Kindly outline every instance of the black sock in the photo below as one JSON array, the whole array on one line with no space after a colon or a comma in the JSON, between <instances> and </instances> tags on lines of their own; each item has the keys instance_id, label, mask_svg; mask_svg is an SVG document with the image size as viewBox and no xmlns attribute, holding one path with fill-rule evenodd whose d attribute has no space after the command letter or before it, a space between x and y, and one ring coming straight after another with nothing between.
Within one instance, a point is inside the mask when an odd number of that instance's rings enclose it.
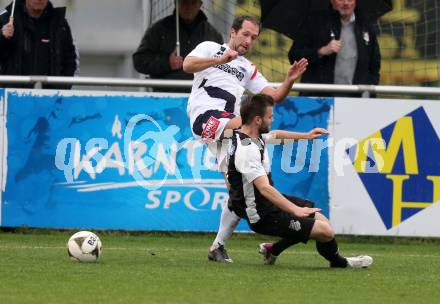
<instances>
[{"instance_id":1,"label":"black sock","mask_svg":"<svg viewBox=\"0 0 440 304\"><path fill-rule=\"evenodd\" d=\"M273 244L272 248L270 251L273 255L278 256L282 252L289 247L298 243L299 241L294 240L285 238L281 239L277 242Z\"/></svg>"},{"instance_id":2,"label":"black sock","mask_svg":"<svg viewBox=\"0 0 440 304\"><path fill-rule=\"evenodd\" d=\"M335 239L334 237L334 239L328 242L322 242L316 241L316 246L317 250L321 256L323 256L326 260L330 261L330 266L332 267L336 267L343 268L347 267L347 260L339 254L339 251L337 243Z\"/></svg>"}]
</instances>

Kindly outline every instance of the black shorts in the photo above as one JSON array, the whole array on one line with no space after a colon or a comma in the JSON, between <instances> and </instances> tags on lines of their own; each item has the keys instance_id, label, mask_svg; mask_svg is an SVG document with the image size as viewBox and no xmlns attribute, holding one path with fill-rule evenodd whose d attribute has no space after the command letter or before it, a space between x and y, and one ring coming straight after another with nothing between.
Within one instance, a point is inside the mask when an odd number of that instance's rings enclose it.
<instances>
[{"instance_id":1,"label":"black shorts","mask_svg":"<svg viewBox=\"0 0 440 304\"><path fill-rule=\"evenodd\" d=\"M292 195L288 195L284 194L282 195L288 199L288 200L292 202L296 205L300 207L306 207L313 208L315 203L309 200L298 197Z\"/></svg>"},{"instance_id":2,"label":"black shorts","mask_svg":"<svg viewBox=\"0 0 440 304\"><path fill-rule=\"evenodd\" d=\"M284 211L280 210L269 213L266 215L255 224L248 224L254 232L262 234L295 240L299 242L305 243L309 240L311 231L315 222L314 215L312 215L306 218L299 218ZM313 207L313 202L295 197L289 196L285 196L291 201L297 205L302 206Z\"/></svg>"}]
</instances>

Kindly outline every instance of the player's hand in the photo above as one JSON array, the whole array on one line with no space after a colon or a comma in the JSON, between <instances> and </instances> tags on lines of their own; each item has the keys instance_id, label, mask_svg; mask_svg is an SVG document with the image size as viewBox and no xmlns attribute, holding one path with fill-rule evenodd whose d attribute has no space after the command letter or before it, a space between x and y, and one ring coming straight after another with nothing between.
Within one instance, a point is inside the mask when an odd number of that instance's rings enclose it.
<instances>
[{"instance_id":1,"label":"player's hand","mask_svg":"<svg viewBox=\"0 0 440 304\"><path fill-rule=\"evenodd\" d=\"M238 56L238 52L231 49L228 49L222 56L218 57L218 64L223 64L231 61L237 58Z\"/></svg>"},{"instance_id":2,"label":"player's hand","mask_svg":"<svg viewBox=\"0 0 440 304\"><path fill-rule=\"evenodd\" d=\"M321 135L325 134L329 134L331 133L327 130L323 128L315 128L308 132L307 131L307 136L306 134L307 139L315 139L320 137Z\"/></svg>"},{"instance_id":3,"label":"player's hand","mask_svg":"<svg viewBox=\"0 0 440 304\"><path fill-rule=\"evenodd\" d=\"M177 70L182 68L183 64L183 57L179 56L178 57L175 49L169 56L169 64L172 71Z\"/></svg>"},{"instance_id":4,"label":"player's hand","mask_svg":"<svg viewBox=\"0 0 440 304\"><path fill-rule=\"evenodd\" d=\"M12 22L10 22L6 24L2 27L2 35L7 39L11 39L13 37L14 33L14 26Z\"/></svg>"},{"instance_id":5,"label":"player's hand","mask_svg":"<svg viewBox=\"0 0 440 304\"><path fill-rule=\"evenodd\" d=\"M310 216L317 212L320 212L321 210L322 209L318 208L300 207L298 207L295 211L295 216L301 218L305 218Z\"/></svg>"},{"instance_id":6,"label":"player's hand","mask_svg":"<svg viewBox=\"0 0 440 304\"><path fill-rule=\"evenodd\" d=\"M342 44L341 40L332 39L327 45L322 47L318 50L318 54L321 56L327 56L339 52L342 46Z\"/></svg>"},{"instance_id":7,"label":"player's hand","mask_svg":"<svg viewBox=\"0 0 440 304\"><path fill-rule=\"evenodd\" d=\"M306 71L308 64L308 63L307 59L303 58L298 61L295 61L290 67L288 71L287 78L292 82L293 82L297 79Z\"/></svg>"}]
</instances>

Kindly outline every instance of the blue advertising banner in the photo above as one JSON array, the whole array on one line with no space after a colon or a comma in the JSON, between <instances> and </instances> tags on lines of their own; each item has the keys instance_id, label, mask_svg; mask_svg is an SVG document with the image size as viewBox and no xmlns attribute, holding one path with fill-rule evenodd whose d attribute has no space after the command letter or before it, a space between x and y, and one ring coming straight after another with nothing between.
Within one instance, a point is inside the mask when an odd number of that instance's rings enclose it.
<instances>
[{"instance_id":1,"label":"blue advertising banner","mask_svg":"<svg viewBox=\"0 0 440 304\"><path fill-rule=\"evenodd\" d=\"M4 150L6 162L3 171L6 178L2 194L1 225L58 228L76 228L154 230L213 231L217 229L222 205L226 204L228 197L222 176L216 169L215 158L205 146L192 137L186 113L187 97L162 97L139 94L108 94L102 93L88 94L77 92L58 93L54 91L6 90L7 110L5 129L8 144ZM297 121L293 127L299 130L313 126L326 127L329 108L320 109L322 121L313 125L307 119L310 111L306 102L290 99L276 110L277 119L283 119L279 126L291 124L291 117L284 115L294 104L299 109ZM284 185L283 192L291 193L308 182L304 174L278 173L274 176L282 183L287 177L290 183ZM318 171L310 182L323 181L327 178L327 165ZM328 202L328 190L321 190L320 197L312 197L320 206ZM238 231L250 231L244 221L238 227ZM327 151L323 151L321 159L327 161ZM308 193L313 192L314 186L309 186Z\"/></svg>"},{"instance_id":2,"label":"blue advertising banner","mask_svg":"<svg viewBox=\"0 0 440 304\"><path fill-rule=\"evenodd\" d=\"M5 118L4 107L5 103L4 98L4 89L0 88L0 157L1 161L0 163L2 164L1 169L2 174L0 176L0 183L2 186L2 191L0 191L0 226L2 226L2 207L3 203L2 195L4 188L4 178L3 169L5 162L3 157L4 153L5 146L4 143L4 128Z\"/></svg>"},{"instance_id":3,"label":"blue advertising banner","mask_svg":"<svg viewBox=\"0 0 440 304\"><path fill-rule=\"evenodd\" d=\"M274 147L272 160L272 176L275 184L278 190L283 193L309 199L315 203L315 206L321 208L324 215L328 216L329 212L328 168L329 166L327 144L327 137L324 136L319 139L311 141L303 140L284 145L277 145ZM334 98L321 98L291 97L274 107L274 122L271 129L276 129L300 132L307 132L314 128L319 127L328 129L328 125L330 116L330 111L334 103Z\"/></svg>"}]
</instances>

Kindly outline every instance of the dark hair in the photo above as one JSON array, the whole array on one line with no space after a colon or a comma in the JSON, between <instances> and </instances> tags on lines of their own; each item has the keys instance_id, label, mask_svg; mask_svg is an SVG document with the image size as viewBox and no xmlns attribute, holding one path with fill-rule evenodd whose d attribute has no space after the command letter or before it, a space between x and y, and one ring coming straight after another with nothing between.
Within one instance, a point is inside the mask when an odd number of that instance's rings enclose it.
<instances>
[{"instance_id":1,"label":"dark hair","mask_svg":"<svg viewBox=\"0 0 440 304\"><path fill-rule=\"evenodd\" d=\"M258 116L262 117L265 115L267 107L273 106L274 102L272 97L268 95L264 94L255 94L257 95L250 96L244 101L242 103L240 109L240 114L242 121L242 125L251 123L254 117Z\"/></svg>"},{"instance_id":2,"label":"dark hair","mask_svg":"<svg viewBox=\"0 0 440 304\"><path fill-rule=\"evenodd\" d=\"M261 27L260 20L256 17L251 16L247 15L241 15L234 18L231 28L232 27L237 33L242 27L242 25L244 21L248 21L256 25L261 29Z\"/></svg>"}]
</instances>

